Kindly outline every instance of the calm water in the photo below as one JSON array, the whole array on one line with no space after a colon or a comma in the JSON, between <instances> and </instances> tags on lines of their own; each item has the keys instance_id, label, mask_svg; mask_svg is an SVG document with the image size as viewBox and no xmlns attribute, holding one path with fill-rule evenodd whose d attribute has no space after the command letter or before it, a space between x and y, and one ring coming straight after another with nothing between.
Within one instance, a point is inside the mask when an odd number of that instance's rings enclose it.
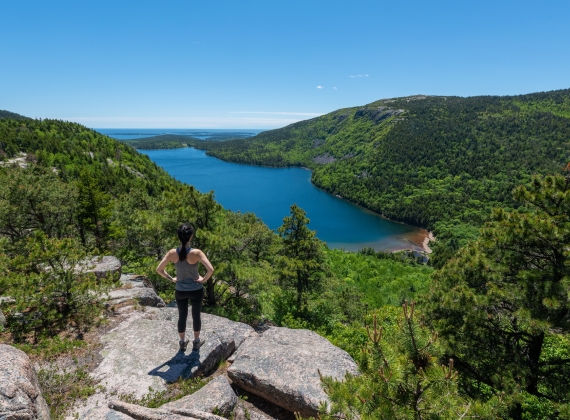
<instances>
[{"instance_id":1,"label":"calm water","mask_svg":"<svg viewBox=\"0 0 570 420\"><path fill-rule=\"evenodd\" d=\"M101 133L119 140L129 140L157 136L166 134L187 135L200 139L205 139L216 136L230 135L236 133L244 137L253 136L265 130L253 129L242 130L234 129L131 129L118 128L114 129L95 129Z\"/></svg>"},{"instance_id":2,"label":"calm water","mask_svg":"<svg viewBox=\"0 0 570 420\"><path fill-rule=\"evenodd\" d=\"M355 251L369 245L377 250L391 250L407 248L421 249L418 245L426 232L417 228L389 221L371 212L320 190L310 183L311 171L299 168L268 168L230 163L208 156L202 151L190 148L164 150L141 150L176 179L192 185L202 192L214 191L216 199L226 208L242 212L253 212L265 222L270 228L275 229L282 224L283 217L289 215L289 208L294 202L305 210L310 220L309 228L317 231L317 237L327 242L329 247Z\"/></svg>"}]
</instances>

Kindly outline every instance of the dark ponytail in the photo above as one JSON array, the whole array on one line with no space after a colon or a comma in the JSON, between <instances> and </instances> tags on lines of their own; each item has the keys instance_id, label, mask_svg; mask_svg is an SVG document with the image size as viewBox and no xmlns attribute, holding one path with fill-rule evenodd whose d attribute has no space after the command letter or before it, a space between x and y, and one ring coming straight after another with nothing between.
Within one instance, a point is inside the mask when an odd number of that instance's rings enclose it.
<instances>
[{"instance_id":1,"label":"dark ponytail","mask_svg":"<svg viewBox=\"0 0 570 420\"><path fill-rule=\"evenodd\" d=\"M188 223L184 223L179 227L177 232L179 240L181 241L181 245L178 251L179 261L185 261L188 254L186 247L186 245L195 232L193 226Z\"/></svg>"}]
</instances>

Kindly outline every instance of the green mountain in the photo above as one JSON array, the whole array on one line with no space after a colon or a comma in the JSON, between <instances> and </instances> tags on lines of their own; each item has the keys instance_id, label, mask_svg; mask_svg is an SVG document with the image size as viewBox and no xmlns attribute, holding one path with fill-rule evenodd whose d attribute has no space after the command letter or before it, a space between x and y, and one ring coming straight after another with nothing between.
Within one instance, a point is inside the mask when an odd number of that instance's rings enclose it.
<instances>
[{"instance_id":1,"label":"green mountain","mask_svg":"<svg viewBox=\"0 0 570 420\"><path fill-rule=\"evenodd\" d=\"M570 89L549 92L515 96L446 97L421 95L380 100L364 106L341 109L320 117L296 123L280 129L264 132L252 138L221 143L195 142L192 146L206 150L209 155L233 162L273 166L304 166L313 170L312 182L318 187L394 219L443 232L447 226L472 231L469 226L479 226L487 217L493 206L515 206L510 193L514 186L527 182L532 174L556 172L565 167L570 158Z\"/></svg>"},{"instance_id":2,"label":"green mountain","mask_svg":"<svg viewBox=\"0 0 570 420\"><path fill-rule=\"evenodd\" d=\"M176 188L181 185L145 156L116 140L110 138L79 124L53 120L33 120L23 117L15 119L0 119L0 161L12 158L23 152L27 154L26 160L41 167L54 168L65 181L77 181L82 178L90 177L97 180L98 188L114 196L134 190L141 190L152 196L156 196L163 191Z\"/></svg>"},{"instance_id":3,"label":"green mountain","mask_svg":"<svg viewBox=\"0 0 570 420\"><path fill-rule=\"evenodd\" d=\"M22 120L26 120L30 118L8 111L4 110L0 110L0 119L9 119Z\"/></svg>"}]
</instances>

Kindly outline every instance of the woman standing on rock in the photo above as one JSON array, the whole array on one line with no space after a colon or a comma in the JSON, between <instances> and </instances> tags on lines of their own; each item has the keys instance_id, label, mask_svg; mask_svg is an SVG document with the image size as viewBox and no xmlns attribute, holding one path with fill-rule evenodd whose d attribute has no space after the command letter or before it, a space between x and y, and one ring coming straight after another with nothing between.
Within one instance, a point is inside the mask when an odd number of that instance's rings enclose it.
<instances>
[{"instance_id":1,"label":"woman standing on rock","mask_svg":"<svg viewBox=\"0 0 570 420\"><path fill-rule=\"evenodd\" d=\"M193 236L194 230L192 226L187 224L183 224L177 229L178 237L181 242L181 248L171 249L165 256L156 270L159 275L176 283L175 292L175 297L179 314L178 325L180 351L185 351L189 342L185 335L188 312L188 302L190 301L192 309L193 328L194 332L193 351L198 350L206 339L200 338L201 324L201 309L204 292L203 283L206 283L215 270L204 253L200 250L189 247L189 243ZM176 277L172 277L164 270L169 262L174 262L176 269ZM207 271L205 277L200 276L198 270L199 263L203 264Z\"/></svg>"}]
</instances>

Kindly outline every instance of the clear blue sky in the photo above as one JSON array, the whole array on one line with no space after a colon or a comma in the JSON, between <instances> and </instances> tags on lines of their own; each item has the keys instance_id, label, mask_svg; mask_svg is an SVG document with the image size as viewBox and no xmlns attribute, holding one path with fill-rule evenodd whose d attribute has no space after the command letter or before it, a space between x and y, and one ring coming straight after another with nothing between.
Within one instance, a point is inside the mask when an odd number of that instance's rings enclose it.
<instances>
[{"instance_id":1,"label":"clear blue sky","mask_svg":"<svg viewBox=\"0 0 570 420\"><path fill-rule=\"evenodd\" d=\"M480 0L431 1L299 0L167 1L102 1L17 1L2 1L0 16L0 108L37 118L54 118L76 121L91 127L176 128L273 128L349 106L357 106L383 98L419 94L472 96L516 94L570 88L570 1Z\"/></svg>"}]
</instances>

